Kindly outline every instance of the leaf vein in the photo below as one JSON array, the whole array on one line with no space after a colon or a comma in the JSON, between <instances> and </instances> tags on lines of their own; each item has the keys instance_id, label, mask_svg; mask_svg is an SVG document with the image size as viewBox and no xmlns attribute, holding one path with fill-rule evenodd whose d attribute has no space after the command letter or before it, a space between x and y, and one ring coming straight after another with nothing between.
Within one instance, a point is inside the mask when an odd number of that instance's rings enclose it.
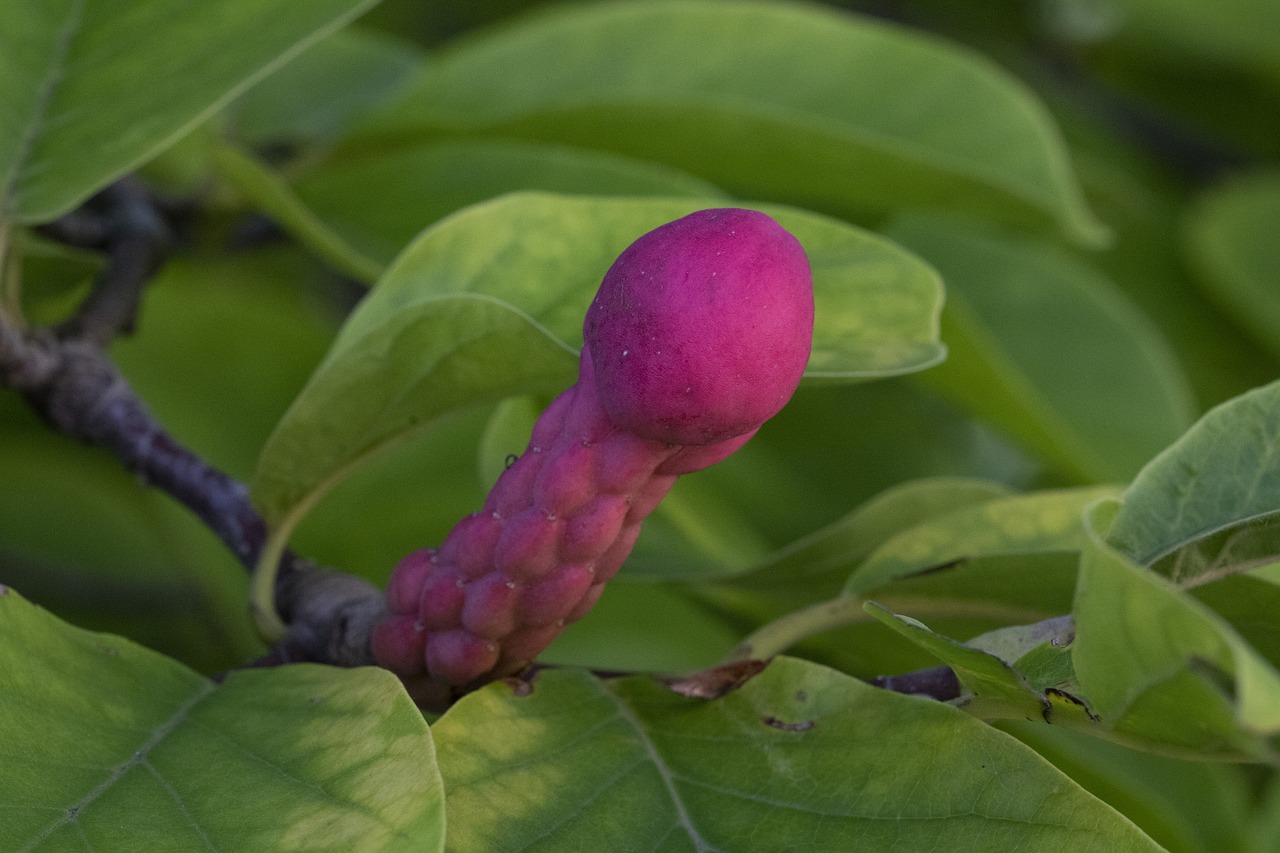
<instances>
[{"instance_id":1,"label":"leaf vein","mask_svg":"<svg viewBox=\"0 0 1280 853\"><path fill-rule=\"evenodd\" d=\"M700 853L717 853L717 849L710 844L703 838L694 824L688 809L675 784L675 779L657 748L644 724L623 700L610 691L604 691L615 704L617 715L631 727L639 739L650 761L659 774L660 779L670 798L676 811L676 816L680 826L684 828L695 848Z\"/></svg>"},{"instance_id":2,"label":"leaf vein","mask_svg":"<svg viewBox=\"0 0 1280 853\"><path fill-rule=\"evenodd\" d=\"M233 738L225 732L193 720L191 725L208 733L234 748L241 754L273 771L282 778L314 792L333 805L366 815L397 838L402 839L409 838L404 827L393 823L381 813L372 812L363 804L343 798L321 784L307 780L292 773L288 769L273 762Z\"/></svg>"},{"instance_id":3,"label":"leaf vein","mask_svg":"<svg viewBox=\"0 0 1280 853\"><path fill-rule=\"evenodd\" d=\"M143 760L139 764L148 771L170 798L183 817L203 843L206 849L217 852L219 848L215 845L188 809L181 796L168 780L148 761Z\"/></svg>"},{"instance_id":4,"label":"leaf vein","mask_svg":"<svg viewBox=\"0 0 1280 853\"><path fill-rule=\"evenodd\" d=\"M198 691L179 707L169 719L152 730L150 736L129 758L112 768L107 778L76 803L66 809L63 815L49 824L20 849L20 853L26 853L37 848L40 844L61 828L69 824L78 824L78 817L82 811L105 793L133 768L143 762L148 752L153 749L179 725L187 719L192 709L217 689L211 682L203 681Z\"/></svg>"}]
</instances>

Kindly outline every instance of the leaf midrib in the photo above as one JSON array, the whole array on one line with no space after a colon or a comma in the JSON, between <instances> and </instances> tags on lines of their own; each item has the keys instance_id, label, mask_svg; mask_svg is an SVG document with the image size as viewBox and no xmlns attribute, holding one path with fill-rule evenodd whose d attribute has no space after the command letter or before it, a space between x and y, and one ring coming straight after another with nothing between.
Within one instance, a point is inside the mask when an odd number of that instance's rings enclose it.
<instances>
[{"instance_id":1,"label":"leaf midrib","mask_svg":"<svg viewBox=\"0 0 1280 853\"><path fill-rule=\"evenodd\" d=\"M116 765L102 782L78 801L67 808L62 815L34 836L19 852L26 853L35 849L60 829L76 820L85 809L110 790L127 773L135 767L146 765L146 758L171 732L187 719L191 711L201 702L215 692L217 686L206 680L202 680L197 691L171 715L169 719L152 730L150 737L125 760Z\"/></svg>"},{"instance_id":2,"label":"leaf midrib","mask_svg":"<svg viewBox=\"0 0 1280 853\"><path fill-rule=\"evenodd\" d=\"M634 731L659 777L675 809L678 825L684 829L697 853L719 853L719 849L708 843L699 833L675 783L675 778L668 768L643 723L623 699L606 688L603 693L610 698L616 707L618 716Z\"/></svg>"}]
</instances>

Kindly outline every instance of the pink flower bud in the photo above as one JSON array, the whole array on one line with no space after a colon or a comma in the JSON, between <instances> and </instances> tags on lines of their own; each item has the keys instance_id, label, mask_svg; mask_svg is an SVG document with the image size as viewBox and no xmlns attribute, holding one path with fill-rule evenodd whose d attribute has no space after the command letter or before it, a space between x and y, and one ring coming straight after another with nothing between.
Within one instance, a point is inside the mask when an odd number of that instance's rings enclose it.
<instances>
[{"instance_id":1,"label":"pink flower bud","mask_svg":"<svg viewBox=\"0 0 1280 853\"><path fill-rule=\"evenodd\" d=\"M807 261L799 242L770 218L753 210L717 209L697 212L647 233L625 250L608 272L586 317L578 383L559 396L537 421L527 450L496 482L481 511L461 520L437 550L414 551L395 568L388 589L388 613L371 638L375 659L402 676L417 695L437 695L440 684L462 689L521 670L572 621L585 615L631 551L644 518L659 504L679 475L712 465L741 447L794 393L810 353L813 321L812 283Z\"/></svg>"}]
</instances>

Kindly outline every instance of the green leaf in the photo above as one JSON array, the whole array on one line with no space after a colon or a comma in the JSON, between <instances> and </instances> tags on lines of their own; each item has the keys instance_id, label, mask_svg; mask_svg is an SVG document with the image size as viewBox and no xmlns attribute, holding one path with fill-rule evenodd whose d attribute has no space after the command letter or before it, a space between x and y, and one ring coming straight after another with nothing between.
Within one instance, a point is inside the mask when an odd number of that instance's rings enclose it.
<instances>
[{"instance_id":1,"label":"green leaf","mask_svg":"<svg viewBox=\"0 0 1280 853\"><path fill-rule=\"evenodd\" d=\"M1172 853L1213 853L1273 850L1275 845L1248 846L1244 841L1249 831L1248 817L1255 795L1252 767L1174 758L1141 751L1098 739L1081 732L1032 722L1001 721L999 727L1022 740L1096 796L1109 803Z\"/></svg>"},{"instance_id":2,"label":"green leaf","mask_svg":"<svg viewBox=\"0 0 1280 853\"><path fill-rule=\"evenodd\" d=\"M970 637L973 645L1001 656L1010 652L1009 646L1026 647L1017 633L1027 631L1032 634L1070 610L1076 572L1077 554L1063 551L1014 553L971 558L945 570L916 574L895 580L868 593L879 603L895 612L928 621L934 630L955 637ZM1008 645L994 641L1002 632L1013 633Z\"/></svg>"},{"instance_id":3,"label":"green leaf","mask_svg":"<svg viewBox=\"0 0 1280 853\"><path fill-rule=\"evenodd\" d=\"M961 220L919 215L899 219L885 233L922 256L938 269L947 285L948 304L943 316L943 338L950 350L948 362L920 377L922 381L1009 433L1067 476L1080 481L1125 481L1188 426L1192 418L1191 392L1170 349L1153 326L1105 277L1074 257L1041 242L1006 236Z\"/></svg>"},{"instance_id":4,"label":"green leaf","mask_svg":"<svg viewBox=\"0 0 1280 853\"><path fill-rule=\"evenodd\" d=\"M1280 585L1273 581L1264 579L1261 572L1255 572L1234 575L1187 590L1198 600L1210 607L1233 627L1248 643L1274 666L1280 669L1280 620L1275 619L1280 610ZM1280 564L1272 564L1272 571L1280 569Z\"/></svg>"},{"instance_id":5,"label":"green leaf","mask_svg":"<svg viewBox=\"0 0 1280 853\"><path fill-rule=\"evenodd\" d=\"M906 377L853 384L803 383L786 407L735 455L696 475L732 499L752 528L767 538L772 550L780 549L839 519L855 507L898 485L917 479L941 477L982 478L1018 488L1030 487L1041 467L991 430ZM843 584L844 577L837 578L832 594Z\"/></svg>"},{"instance_id":6,"label":"green leaf","mask_svg":"<svg viewBox=\"0 0 1280 853\"><path fill-rule=\"evenodd\" d=\"M377 279L385 269L384 264L366 255L349 244L297 198L286 182L253 156L224 144L214 152L214 160L222 177L260 211L266 214L335 268L358 281L368 284Z\"/></svg>"},{"instance_id":7,"label":"green leaf","mask_svg":"<svg viewBox=\"0 0 1280 853\"><path fill-rule=\"evenodd\" d=\"M874 599L889 610L929 622L936 632L957 637L971 637L1008 626L1020 626L1056 617L1070 611L1076 571L1077 553L1082 543L1081 508L1113 490L1099 487L1029 493L995 498L938 515L897 532L876 547L844 582L844 595ZM869 675L925 666L928 662L889 654L898 644L883 644L883 635L856 629L804 645L821 652L823 659Z\"/></svg>"},{"instance_id":8,"label":"green leaf","mask_svg":"<svg viewBox=\"0 0 1280 853\"><path fill-rule=\"evenodd\" d=\"M0 586L0 733L6 744L0 775L0 835L12 849L35 851L70 849L132 850L157 849L408 851L443 849L443 795L429 730L393 675L374 669L343 670L306 664L232 673L218 685L163 657L117 637L90 633L64 624Z\"/></svg>"},{"instance_id":9,"label":"green leaf","mask_svg":"<svg viewBox=\"0 0 1280 853\"><path fill-rule=\"evenodd\" d=\"M683 672L713 666L723 661L740 639L740 634L731 626L702 607L680 588L674 585L632 580L624 573L609 582L598 602L586 616L570 625L538 658L540 663L581 667L610 672Z\"/></svg>"},{"instance_id":10,"label":"green leaf","mask_svg":"<svg viewBox=\"0 0 1280 853\"><path fill-rule=\"evenodd\" d=\"M3 567L3 583L22 589L25 595L82 626L122 633L204 671L219 671L262 653L262 647L245 614L246 579L243 567L195 517L160 492L145 489L109 455L57 436L21 407L16 395L0 395L0 563Z\"/></svg>"},{"instance_id":11,"label":"green leaf","mask_svg":"<svg viewBox=\"0 0 1280 853\"><path fill-rule=\"evenodd\" d=\"M626 570L632 577L661 578L689 582L733 575L756 563L770 551L769 543L745 515L732 492L727 492L705 477L687 476L680 479L646 521L641 535L627 560Z\"/></svg>"},{"instance_id":12,"label":"green leaf","mask_svg":"<svg viewBox=\"0 0 1280 853\"><path fill-rule=\"evenodd\" d=\"M1275 758L1263 739L1280 734L1280 674L1214 612L1155 573L1143 570L1104 542L1103 536L1117 509L1114 499L1090 508L1087 521L1090 534L1082 557L1074 611L1077 627L1072 660L1083 692L1108 727L1152 740L1211 753L1220 750L1237 750L1257 756Z\"/></svg>"},{"instance_id":13,"label":"green leaf","mask_svg":"<svg viewBox=\"0 0 1280 853\"><path fill-rule=\"evenodd\" d=\"M1185 184L1149 151L1128 146L1099 122L1106 122L1083 106L1060 100L1055 103L1055 114L1062 118L1089 200L1116 233L1110 249L1089 258L1131 297L1147 317L1160 328L1166 341L1173 347L1201 406L1206 408L1280 376L1280 360L1271 358L1201 293L1185 263L1186 245L1183 211L1186 195ZM1217 93L1229 87L1217 78L1212 85Z\"/></svg>"},{"instance_id":14,"label":"green leaf","mask_svg":"<svg viewBox=\"0 0 1280 853\"><path fill-rule=\"evenodd\" d=\"M1023 671L1029 657L1041 659L1041 651L1049 649L1062 656L1070 655L1066 649L1055 646L1054 642L1070 642L1061 636L1064 619L1058 618L1036 625L1003 629L995 633L1023 632L1026 638L1042 634L1053 636L1054 640L1034 648L1014 664L979 646L983 637L964 644L934 631L916 620L895 614L872 601L865 606L870 615L927 651L952 670L967 692L953 703L983 720L1027 720L1080 729L1094 735L1100 734L1098 720L1084 700L1071 691L1076 689L1069 665L1055 668L1055 677L1046 679L1044 670Z\"/></svg>"},{"instance_id":15,"label":"green leaf","mask_svg":"<svg viewBox=\"0 0 1280 853\"><path fill-rule=\"evenodd\" d=\"M1280 173L1258 174L1254 173L1215 188L1200 200L1188 220L1186 246L1205 293L1275 356L1280 357L1280 272L1280 243L1275 238L1275 225L1280 219Z\"/></svg>"},{"instance_id":16,"label":"green leaf","mask_svg":"<svg viewBox=\"0 0 1280 853\"><path fill-rule=\"evenodd\" d=\"M968 711L983 719L1004 718L1047 718L1050 707L1044 696L1007 662L992 654L966 645L932 631L919 621L896 614L873 602L867 602L866 609L871 616L929 652L952 669L971 696L961 701Z\"/></svg>"},{"instance_id":17,"label":"green leaf","mask_svg":"<svg viewBox=\"0 0 1280 853\"><path fill-rule=\"evenodd\" d=\"M519 394L555 393L572 383L583 315L604 273L622 248L653 227L720 200L574 198L520 193L464 210L428 230L402 255L346 323L328 355L264 447L252 492L270 524L286 530L331 486L378 451L408 436L419 425L450 410ZM763 207L804 243L813 267L818 317L809 371L818 378L867 378L917 370L941 357L934 330L940 288L931 270L885 240L828 219L794 210Z\"/></svg>"},{"instance_id":18,"label":"green leaf","mask_svg":"<svg viewBox=\"0 0 1280 853\"><path fill-rule=\"evenodd\" d=\"M739 689L717 700L685 699L645 678L602 681L583 673L542 671L524 696L499 683L466 697L433 726L446 787L451 850L464 851L526 850L530 839L557 851L783 850L802 842L805 851L909 849L1159 849L1129 822L1082 790L1020 743L945 705L879 690L814 664L782 658Z\"/></svg>"},{"instance_id":19,"label":"green leaf","mask_svg":"<svg viewBox=\"0 0 1280 853\"><path fill-rule=\"evenodd\" d=\"M0 217L35 223L50 220L70 209L103 186L154 156L260 77L373 4L374 0L316 0L301 6L288 0L207 0L179 5L163 0L11 0L0 5L0 121Z\"/></svg>"},{"instance_id":20,"label":"green leaf","mask_svg":"<svg viewBox=\"0 0 1280 853\"><path fill-rule=\"evenodd\" d=\"M839 592L850 572L878 546L896 534L928 519L963 507L983 503L1009 493L1006 487L994 482L967 478L938 477L910 481L885 491L831 523L789 544L740 574L723 580L719 597L735 593L762 596L772 605L796 608L832 597Z\"/></svg>"},{"instance_id":21,"label":"green leaf","mask_svg":"<svg viewBox=\"0 0 1280 853\"><path fill-rule=\"evenodd\" d=\"M423 228L464 207L512 191L532 191L596 195L653 195L713 197L722 194L714 185L670 167L604 152L534 142L472 140L408 146L381 147L322 160L293 183L299 199L332 229L367 256L388 264ZM307 232L294 231L303 240Z\"/></svg>"},{"instance_id":22,"label":"green leaf","mask_svg":"<svg viewBox=\"0 0 1280 853\"><path fill-rule=\"evenodd\" d=\"M1037 552L1076 551L1083 546L1084 532L1081 522L1081 511L1088 504L1115 491L1107 486L1027 493L989 500L975 506L958 509L905 529L876 548L847 580L844 591L848 594L862 594L897 579L925 573L976 558Z\"/></svg>"},{"instance_id":23,"label":"green leaf","mask_svg":"<svg viewBox=\"0 0 1280 853\"><path fill-rule=\"evenodd\" d=\"M876 602L892 611L927 621L936 632L957 637L988 637L992 632L1057 618L1070 609L1078 555L1059 552L1046 552L980 557L964 561L944 570L920 573L886 583L871 593ZM794 647L797 652L865 678L933 666L937 658L901 643L889 642L890 636L863 610L863 596L842 595L775 614L755 599L747 599L748 605L722 593L706 597L712 604L757 620L772 619L747 637L735 651L735 657L766 657Z\"/></svg>"},{"instance_id":24,"label":"green leaf","mask_svg":"<svg viewBox=\"0 0 1280 853\"><path fill-rule=\"evenodd\" d=\"M1276 84L1280 84L1280 59L1275 50L1274 34L1280 30L1280 8L1268 0L1225 0L1214 5L1211 13L1194 0L1126 0L1116 22L1120 27L1119 36L1148 50L1164 48L1176 51L1174 61L1181 63L1210 61L1216 64L1231 65L1268 77Z\"/></svg>"},{"instance_id":25,"label":"green leaf","mask_svg":"<svg viewBox=\"0 0 1280 853\"><path fill-rule=\"evenodd\" d=\"M218 468L241 480L250 476L263 443L323 355L340 321L340 305L325 306L316 268L300 251L279 246L226 254L200 253L173 258L149 281L135 333L114 343L110 353L131 385L170 434Z\"/></svg>"},{"instance_id":26,"label":"green leaf","mask_svg":"<svg viewBox=\"0 0 1280 853\"><path fill-rule=\"evenodd\" d=\"M911 484L890 492L849 517L848 534L866 533L866 541L850 541L847 561L837 552L813 574L787 555L739 584L736 578L697 588L698 594L715 607L764 625L743 642L753 656L766 656L796 644L807 654L857 673L870 675L921 667L924 661L903 658L900 644L884 643L884 633L862 625L861 599L870 596L893 611L928 620L950 635L967 637L1005 626L1037 622L1068 612L1072 601L1076 556L1082 535L1080 508L1112 490L1097 488L1007 496L978 482L938 480ZM823 554L826 543L821 538L799 544L794 557ZM833 526L832 547L843 539L844 522ZM850 562L859 566L848 576Z\"/></svg>"},{"instance_id":27,"label":"green leaf","mask_svg":"<svg viewBox=\"0 0 1280 853\"><path fill-rule=\"evenodd\" d=\"M353 147L387 138L489 135L567 142L664 162L705 178L742 197L773 199L842 214L868 206L948 205L1019 222L1054 223L1080 241L1097 242L1105 232L1083 203L1056 128L1039 102L1015 80L973 54L905 29L815 6L756 2L679 2L616 3L554 10L460 44L428 66L404 95L371 119Z\"/></svg>"},{"instance_id":28,"label":"green leaf","mask_svg":"<svg viewBox=\"0 0 1280 853\"><path fill-rule=\"evenodd\" d=\"M1037 687L1058 686L1072 676L1072 672L1057 659L1057 652L1069 655L1066 648L1074 638L1075 628L1071 616L1057 616L1033 624L1009 626L969 639L965 644L993 655L1005 662L1016 665L1032 685Z\"/></svg>"},{"instance_id":29,"label":"green leaf","mask_svg":"<svg viewBox=\"0 0 1280 853\"><path fill-rule=\"evenodd\" d=\"M1204 415L1189 431L1145 466L1123 494L1123 503L1106 538L1112 546L1139 564L1147 565L1179 549L1205 539L1207 547L1190 551L1168 569L1182 583L1255 565L1279 554L1276 528L1259 524L1280 511L1280 381L1229 400Z\"/></svg>"},{"instance_id":30,"label":"green leaf","mask_svg":"<svg viewBox=\"0 0 1280 853\"><path fill-rule=\"evenodd\" d=\"M339 30L320 40L236 98L224 110L219 120L228 134L251 146L290 143L314 143L332 140L359 117L399 90L422 64L421 52L409 43L380 32L355 26Z\"/></svg>"},{"instance_id":31,"label":"green leaf","mask_svg":"<svg viewBox=\"0 0 1280 853\"><path fill-rule=\"evenodd\" d=\"M411 551L439 544L461 517L481 506L488 489L476 476L475 461L478 441L490 411L486 406L450 412L426 424L408 440L384 451L347 477L301 522L291 542L296 550L319 562L355 572L384 587L395 564Z\"/></svg>"},{"instance_id":32,"label":"green leaf","mask_svg":"<svg viewBox=\"0 0 1280 853\"><path fill-rule=\"evenodd\" d=\"M512 398L499 403L486 423L477 452L477 470L487 492L501 475L527 447L533 427L546 401L527 396Z\"/></svg>"}]
</instances>

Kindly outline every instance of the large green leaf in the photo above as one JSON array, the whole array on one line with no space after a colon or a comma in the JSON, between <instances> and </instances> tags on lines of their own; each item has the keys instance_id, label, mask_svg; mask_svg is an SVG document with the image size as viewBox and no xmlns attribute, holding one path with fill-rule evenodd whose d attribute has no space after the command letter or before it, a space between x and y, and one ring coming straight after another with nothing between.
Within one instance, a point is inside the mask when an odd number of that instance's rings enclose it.
<instances>
[{"instance_id":1,"label":"large green leaf","mask_svg":"<svg viewBox=\"0 0 1280 853\"><path fill-rule=\"evenodd\" d=\"M570 142L669 163L710 180L742 197L773 199L842 213L867 206L944 205L1021 221L1054 222L1077 238L1095 242L1103 231L1083 203L1063 145L1046 111L1018 82L975 55L907 30L815 6L760 2L681 2L616 3L555 10L458 45L427 67L405 95L370 120L360 144L379 144L378 139L480 134Z\"/></svg>"},{"instance_id":2,"label":"large green leaf","mask_svg":"<svg viewBox=\"0 0 1280 853\"><path fill-rule=\"evenodd\" d=\"M336 481L379 450L407 436L421 423L448 410L517 394L556 392L572 383L583 315L604 273L618 253L643 232L697 209L724 203L718 200L574 198L520 193L464 210L428 230L402 255L347 322L328 355L265 446L254 485L255 499L271 524L289 526ZM826 218L793 210L764 207L805 244L814 272L817 318L809 375L830 378L869 378L921 369L941 356L935 328L940 286L931 269L887 241Z\"/></svg>"},{"instance_id":3,"label":"large green leaf","mask_svg":"<svg viewBox=\"0 0 1280 853\"><path fill-rule=\"evenodd\" d=\"M345 670L309 665L234 672L218 685L163 657L116 637L72 629L22 599L16 592L0 587L0 731L6 759L0 767L0 834L9 849L26 851L155 849L417 851L443 848L443 793L426 724L394 677L377 669Z\"/></svg>"},{"instance_id":4,"label":"large green leaf","mask_svg":"<svg viewBox=\"0 0 1280 853\"><path fill-rule=\"evenodd\" d=\"M1092 793L1111 804L1172 853L1238 853L1275 849L1276 844L1249 846L1245 841L1250 831L1248 817L1256 796L1252 767L1175 758L1132 749L1072 730L1030 722L1002 722L999 727L1022 740Z\"/></svg>"},{"instance_id":5,"label":"large green leaf","mask_svg":"<svg viewBox=\"0 0 1280 853\"><path fill-rule=\"evenodd\" d=\"M282 178L253 156L229 145L222 145L215 150L213 159L223 179L241 193L252 206L266 215L336 269L358 281L368 284L377 279L385 269L385 265L352 246L300 200Z\"/></svg>"},{"instance_id":6,"label":"large green leaf","mask_svg":"<svg viewBox=\"0 0 1280 853\"><path fill-rule=\"evenodd\" d=\"M318 0L302 5L285 0L214 0L177 4L163 0L10 0L0 5L0 216L33 223L52 219L71 208L98 189L161 151L240 91L309 44L345 23L376 0Z\"/></svg>"},{"instance_id":7,"label":"large green leaf","mask_svg":"<svg viewBox=\"0 0 1280 853\"><path fill-rule=\"evenodd\" d=\"M355 26L342 29L319 41L232 101L218 118L223 130L243 142L253 145L316 143L330 140L357 118L400 89L420 67L422 59L418 48L380 32Z\"/></svg>"},{"instance_id":8,"label":"large green leaf","mask_svg":"<svg viewBox=\"0 0 1280 853\"><path fill-rule=\"evenodd\" d=\"M714 185L665 165L583 148L524 141L503 140L493 141L469 140L375 149L326 159L308 170L293 184L300 202L352 245L382 263L389 263L422 229L460 208L509 192L528 190L596 195L685 195L709 198L721 193Z\"/></svg>"},{"instance_id":9,"label":"large green leaf","mask_svg":"<svg viewBox=\"0 0 1280 853\"><path fill-rule=\"evenodd\" d=\"M1280 173L1250 174L1217 188L1201 199L1188 222L1187 246L1205 292L1242 327L1250 331L1256 340L1273 354L1280 356L1280 256L1280 242L1276 238L1276 223L1280 221Z\"/></svg>"},{"instance_id":10,"label":"large green leaf","mask_svg":"<svg viewBox=\"0 0 1280 853\"><path fill-rule=\"evenodd\" d=\"M951 352L947 362L920 379L1017 438L1068 477L1085 481L1125 481L1192 422L1191 392L1169 348L1149 321L1102 275L1072 256L1040 242L1004 235L959 219L910 215L897 221L885 232L935 265L947 283L948 303L943 316L943 337Z\"/></svg>"},{"instance_id":11,"label":"large green leaf","mask_svg":"<svg viewBox=\"0 0 1280 853\"><path fill-rule=\"evenodd\" d=\"M604 682L576 672L542 672L527 695L513 695L507 685L494 685L465 699L433 727L448 795L449 841L453 850L516 850L538 838L539 849L571 850L773 850L930 849L1158 849L1135 828L1012 739L945 705L875 689L812 663L781 658L739 690L713 701L684 698L643 677Z\"/></svg>"},{"instance_id":12,"label":"large green leaf","mask_svg":"<svg viewBox=\"0 0 1280 853\"><path fill-rule=\"evenodd\" d=\"M1115 515L1118 502L1109 500L1089 509L1086 519L1090 533L1082 556L1074 612L1078 633L1071 648L1074 668L1084 696L1109 728L1141 738L1206 753L1244 754L1275 760L1274 739L1280 732L1280 673L1247 644L1221 617L1157 574L1144 570L1102 540Z\"/></svg>"},{"instance_id":13,"label":"large green leaf","mask_svg":"<svg viewBox=\"0 0 1280 853\"><path fill-rule=\"evenodd\" d=\"M1233 571L1280 557L1280 542L1274 525L1265 522L1280 511L1280 382L1245 393L1211 410L1183 436L1144 467L1124 493L1123 502L1107 537L1110 544L1140 564L1148 564L1196 542L1200 547L1187 551L1168 568L1179 582L1189 582L1201 576Z\"/></svg>"},{"instance_id":14,"label":"large green leaf","mask_svg":"<svg viewBox=\"0 0 1280 853\"><path fill-rule=\"evenodd\" d=\"M896 579L940 569L974 558L1038 552L1077 551L1083 546L1084 531L1080 518L1084 506L1115 491L1107 486L1037 492L993 499L974 506L960 508L907 528L881 544L863 561L847 580L844 591L849 594L858 594L877 589Z\"/></svg>"},{"instance_id":15,"label":"large green leaf","mask_svg":"<svg viewBox=\"0 0 1280 853\"><path fill-rule=\"evenodd\" d=\"M746 570L720 580L712 587L701 587L698 592L717 606L740 615L766 621L838 595L851 571L882 543L898 533L935 516L963 507L980 504L1006 494L1008 490L995 482L966 478L938 477L911 481L883 492L833 522L777 550Z\"/></svg>"},{"instance_id":16,"label":"large green leaf","mask_svg":"<svg viewBox=\"0 0 1280 853\"><path fill-rule=\"evenodd\" d=\"M1160 849L1128 821L1086 793L1020 743L945 705L876 689L817 665L782 657L741 688L717 700L684 698L643 677L604 682L582 673L543 671L523 696L496 684L465 698L433 727L446 785L451 850L662 851L690 850L775 851L801 846L808 851L889 850Z\"/></svg>"}]
</instances>

